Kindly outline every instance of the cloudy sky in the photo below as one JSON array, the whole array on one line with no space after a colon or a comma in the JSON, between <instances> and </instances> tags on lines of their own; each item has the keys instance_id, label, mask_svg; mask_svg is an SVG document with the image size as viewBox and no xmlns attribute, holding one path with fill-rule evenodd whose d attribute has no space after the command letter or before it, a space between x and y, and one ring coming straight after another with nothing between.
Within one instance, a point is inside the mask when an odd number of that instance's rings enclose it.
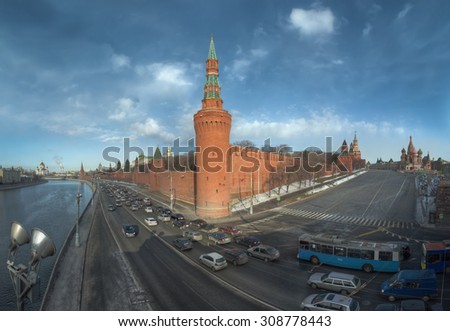
<instances>
[{"instance_id":1,"label":"cloudy sky","mask_svg":"<svg viewBox=\"0 0 450 331\"><path fill-rule=\"evenodd\" d=\"M378 158L399 160L401 147L406 147L412 134L415 146L432 157L450 160L450 26L448 1L405 1L379 0L320 1L154 0L85 0L71 1L49 0L0 0L0 165L34 168L42 161L57 171L57 161L62 161L66 169L79 169L81 161L89 169L95 169L99 164L108 165L102 155L105 148L114 147L124 150L124 138L130 138L130 147L140 147L145 153L152 148L171 145L177 137L184 146L194 135L192 115L201 108L205 78L205 62L212 33L220 68L220 81L224 106L233 116L231 142L248 139L260 146L270 137L272 145L287 144L300 151L312 145L325 150L325 137L332 136L335 149L344 139L351 140L357 130L362 156L372 162ZM137 153L130 153L131 160Z\"/></svg>"}]
</instances>

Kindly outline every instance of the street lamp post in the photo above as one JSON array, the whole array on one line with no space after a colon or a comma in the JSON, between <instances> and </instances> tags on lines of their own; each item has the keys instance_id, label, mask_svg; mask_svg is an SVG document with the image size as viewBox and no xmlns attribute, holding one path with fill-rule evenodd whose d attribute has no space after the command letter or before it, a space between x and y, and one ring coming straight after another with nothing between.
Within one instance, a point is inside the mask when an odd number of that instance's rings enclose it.
<instances>
[{"instance_id":1,"label":"street lamp post","mask_svg":"<svg viewBox=\"0 0 450 331\"><path fill-rule=\"evenodd\" d=\"M168 156L168 165L170 176L170 210L173 210L174 204L173 184L172 170L170 166L170 164L171 150L169 146L167 150Z\"/></svg>"},{"instance_id":2,"label":"street lamp post","mask_svg":"<svg viewBox=\"0 0 450 331\"><path fill-rule=\"evenodd\" d=\"M79 230L80 206L80 202L82 195L79 190L79 187L78 190L76 197L77 205L78 209L76 225L75 245L77 247L81 246L80 245Z\"/></svg>"},{"instance_id":3,"label":"street lamp post","mask_svg":"<svg viewBox=\"0 0 450 331\"><path fill-rule=\"evenodd\" d=\"M53 256L56 252L55 244L46 233L37 228L33 228L30 236L26 230L17 222L11 223L11 230L9 250L6 264L12 281L16 296L18 310L24 310L25 300L28 299L31 303L40 292L35 293L33 286L39 283L39 276L38 276L41 260L49 256ZM30 242L31 240L31 254L28 262L28 266L21 264L15 265L15 258L19 247Z\"/></svg>"}]
</instances>

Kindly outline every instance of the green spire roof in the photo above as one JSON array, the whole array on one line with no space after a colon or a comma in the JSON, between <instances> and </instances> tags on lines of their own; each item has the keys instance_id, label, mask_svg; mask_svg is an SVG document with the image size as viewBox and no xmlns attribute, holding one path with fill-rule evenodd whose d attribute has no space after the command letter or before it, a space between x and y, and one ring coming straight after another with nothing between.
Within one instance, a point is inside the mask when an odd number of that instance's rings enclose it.
<instances>
[{"instance_id":1,"label":"green spire roof","mask_svg":"<svg viewBox=\"0 0 450 331\"><path fill-rule=\"evenodd\" d=\"M215 49L213 40L213 36L211 36L210 47L208 55L208 59L212 59L217 60L216 53L215 54Z\"/></svg>"}]
</instances>

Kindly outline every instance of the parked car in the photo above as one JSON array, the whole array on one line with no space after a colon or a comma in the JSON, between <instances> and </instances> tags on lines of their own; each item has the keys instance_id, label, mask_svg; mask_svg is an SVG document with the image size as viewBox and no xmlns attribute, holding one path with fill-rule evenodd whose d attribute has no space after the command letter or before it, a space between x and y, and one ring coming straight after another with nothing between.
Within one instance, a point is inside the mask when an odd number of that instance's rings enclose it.
<instances>
[{"instance_id":1,"label":"parked car","mask_svg":"<svg viewBox=\"0 0 450 331\"><path fill-rule=\"evenodd\" d=\"M225 258L221 255L219 253L213 252L212 253L202 254L199 258L199 262L207 266L213 270L214 271L220 270L226 268L227 266L227 262Z\"/></svg>"},{"instance_id":2,"label":"parked car","mask_svg":"<svg viewBox=\"0 0 450 331\"><path fill-rule=\"evenodd\" d=\"M266 262L271 261L273 261L279 259L280 254L278 250L271 246L265 245L260 245L258 246L254 246L248 249L247 252L248 255L251 256L262 259Z\"/></svg>"},{"instance_id":3,"label":"parked car","mask_svg":"<svg viewBox=\"0 0 450 331\"><path fill-rule=\"evenodd\" d=\"M153 213L153 208L151 207L146 207L145 210L146 213Z\"/></svg>"},{"instance_id":4,"label":"parked car","mask_svg":"<svg viewBox=\"0 0 450 331\"><path fill-rule=\"evenodd\" d=\"M185 220L184 216L182 214L176 213L174 214L172 214L170 215L172 220Z\"/></svg>"},{"instance_id":5,"label":"parked car","mask_svg":"<svg viewBox=\"0 0 450 331\"><path fill-rule=\"evenodd\" d=\"M124 226L123 224L122 231L126 238L136 237L138 233L138 226L136 225L129 224L125 224Z\"/></svg>"},{"instance_id":6,"label":"parked car","mask_svg":"<svg viewBox=\"0 0 450 331\"><path fill-rule=\"evenodd\" d=\"M199 241L203 239L203 235L199 232L191 229L187 229L183 231L183 237L185 237L190 239L193 241Z\"/></svg>"},{"instance_id":7,"label":"parked car","mask_svg":"<svg viewBox=\"0 0 450 331\"><path fill-rule=\"evenodd\" d=\"M204 226L208 225L209 224L205 221L201 219L195 219L197 220L193 220L189 222L190 226L194 227L201 228Z\"/></svg>"},{"instance_id":8,"label":"parked car","mask_svg":"<svg viewBox=\"0 0 450 331\"><path fill-rule=\"evenodd\" d=\"M238 226L232 225L224 225L220 227L219 226L219 231L230 234L231 235L237 235L241 233L241 231Z\"/></svg>"},{"instance_id":9,"label":"parked car","mask_svg":"<svg viewBox=\"0 0 450 331\"><path fill-rule=\"evenodd\" d=\"M149 218L145 218L145 220L144 220L146 224L150 226L154 226L158 225L158 221L155 218L151 217L147 217Z\"/></svg>"},{"instance_id":10,"label":"parked car","mask_svg":"<svg viewBox=\"0 0 450 331\"><path fill-rule=\"evenodd\" d=\"M239 249L233 249L229 250L226 250L221 252L227 261L227 262L231 263L236 266L246 264L248 261L248 256L245 250Z\"/></svg>"},{"instance_id":11,"label":"parked car","mask_svg":"<svg viewBox=\"0 0 450 331\"><path fill-rule=\"evenodd\" d=\"M307 282L313 289L319 288L339 292L344 295L350 294L354 291L359 290L363 284L361 280L357 277L351 274L342 273L336 272L330 272L328 273L315 273L310 276Z\"/></svg>"},{"instance_id":12,"label":"parked car","mask_svg":"<svg viewBox=\"0 0 450 331\"><path fill-rule=\"evenodd\" d=\"M166 222L170 221L170 215L165 214L161 214L157 216L157 219L160 221Z\"/></svg>"},{"instance_id":13,"label":"parked car","mask_svg":"<svg viewBox=\"0 0 450 331\"><path fill-rule=\"evenodd\" d=\"M182 220L176 220L172 221L172 227L177 227L181 229L183 229L187 227L187 225L186 221Z\"/></svg>"},{"instance_id":14,"label":"parked car","mask_svg":"<svg viewBox=\"0 0 450 331\"><path fill-rule=\"evenodd\" d=\"M261 242L258 238L250 236L238 236L235 238L235 242L238 244L248 247L248 248L262 244L261 243Z\"/></svg>"},{"instance_id":15,"label":"parked car","mask_svg":"<svg viewBox=\"0 0 450 331\"><path fill-rule=\"evenodd\" d=\"M231 237L228 235L224 233L214 232L216 233L211 233L208 235L208 239L214 242L214 244L218 245L222 244L226 244L231 242Z\"/></svg>"},{"instance_id":16,"label":"parked car","mask_svg":"<svg viewBox=\"0 0 450 331\"><path fill-rule=\"evenodd\" d=\"M190 240L186 238L177 238L173 241L173 245L179 249L181 251L189 250L193 248L193 244L192 244L191 240Z\"/></svg>"},{"instance_id":17,"label":"parked car","mask_svg":"<svg viewBox=\"0 0 450 331\"><path fill-rule=\"evenodd\" d=\"M313 294L306 297L301 303L301 307L303 310L326 311L356 311L360 310L359 302L352 298L338 294L332 293L321 293L319 294Z\"/></svg>"}]
</instances>

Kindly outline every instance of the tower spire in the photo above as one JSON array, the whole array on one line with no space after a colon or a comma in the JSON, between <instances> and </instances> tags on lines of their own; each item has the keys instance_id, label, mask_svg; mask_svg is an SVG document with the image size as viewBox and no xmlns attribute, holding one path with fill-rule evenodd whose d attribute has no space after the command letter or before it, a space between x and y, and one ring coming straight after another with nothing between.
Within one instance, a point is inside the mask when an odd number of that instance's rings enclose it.
<instances>
[{"instance_id":1,"label":"tower spire","mask_svg":"<svg viewBox=\"0 0 450 331\"><path fill-rule=\"evenodd\" d=\"M221 98L221 90L218 78L219 74L218 61L216 54L214 45L213 36L211 36L210 45L208 55L206 62L206 81L204 87L204 97L202 101L202 110L211 109L222 109L223 102Z\"/></svg>"},{"instance_id":2,"label":"tower spire","mask_svg":"<svg viewBox=\"0 0 450 331\"><path fill-rule=\"evenodd\" d=\"M217 59L215 51L213 34L211 36L210 42L210 46L208 55L208 59L210 59L217 60Z\"/></svg>"}]
</instances>

